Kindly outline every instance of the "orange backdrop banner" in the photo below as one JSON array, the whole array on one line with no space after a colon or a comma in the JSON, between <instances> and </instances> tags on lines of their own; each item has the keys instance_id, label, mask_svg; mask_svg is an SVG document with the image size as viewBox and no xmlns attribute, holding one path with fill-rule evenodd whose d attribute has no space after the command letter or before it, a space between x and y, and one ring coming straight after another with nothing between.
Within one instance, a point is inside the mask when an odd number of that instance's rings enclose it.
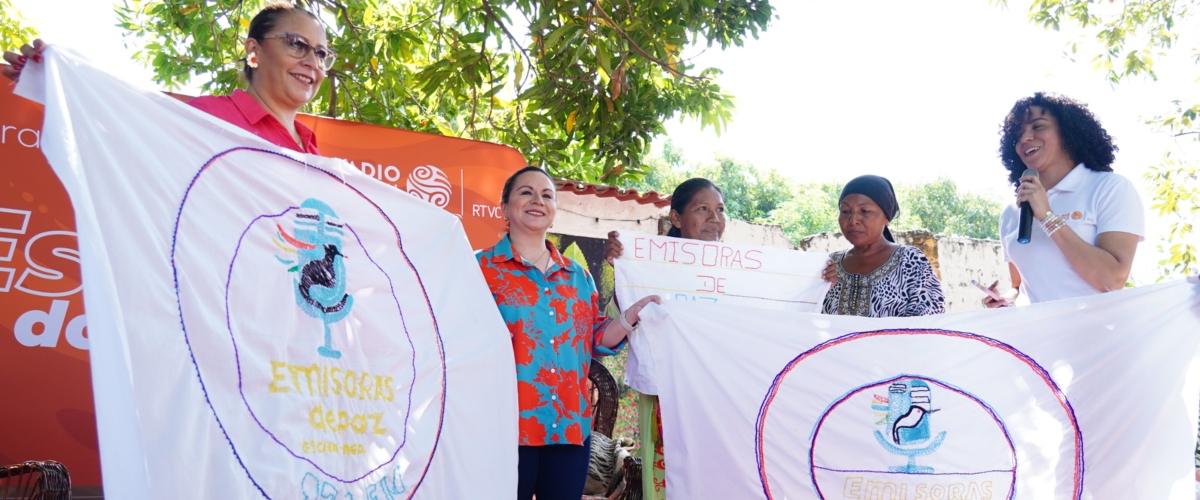
<instances>
[{"instance_id":1,"label":"orange backdrop banner","mask_svg":"<svg viewBox=\"0 0 1200 500\"><path fill-rule=\"evenodd\" d=\"M8 410L0 413L0 466L31 460L58 460L66 465L76 486L99 486L101 478L88 353L88 341L73 210L67 193L41 153L42 106L13 95L11 85L0 85L0 222L0 348L0 380L5 380L4 399ZM494 244L505 226L498 205L502 184L509 175L526 164L520 152L506 146L305 115L299 119L315 130L323 155L345 159L365 173L459 216L473 249Z\"/></svg>"},{"instance_id":2,"label":"orange backdrop banner","mask_svg":"<svg viewBox=\"0 0 1200 500\"><path fill-rule=\"evenodd\" d=\"M510 174L526 165L524 157L511 147L484 142L409 131L307 115L299 119L313 129L318 138L318 146L324 156L345 159L366 174L436 205L460 217L472 248L479 249L495 244L505 226L499 205L500 193L504 182Z\"/></svg>"}]
</instances>

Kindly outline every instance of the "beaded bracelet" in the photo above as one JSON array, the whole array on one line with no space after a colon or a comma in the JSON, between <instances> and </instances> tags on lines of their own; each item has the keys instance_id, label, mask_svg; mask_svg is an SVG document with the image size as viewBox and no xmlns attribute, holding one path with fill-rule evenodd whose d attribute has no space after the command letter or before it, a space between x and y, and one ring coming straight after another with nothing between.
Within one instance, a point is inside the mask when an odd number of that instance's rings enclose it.
<instances>
[{"instance_id":1,"label":"beaded bracelet","mask_svg":"<svg viewBox=\"0 0 1200 500\"><path fill-rule=\"evenodd\" d=\"M1051 236L1052 234L1066 225L1066 221L1060 216L1048 211L1046 216L1041 223L1042 230L1047 236Z\"/></svg>"},{"instance_id":2,"label":"beaded bracelet","mask_svg":"<svg viewBox=\"0 0 1200 500\"><path fill-rule=\"evenodd\" d=\"M624 312L619 313L619 323L627 332L631 332L637 328L638 324L630 324L626 318Z\"/></svg>"}]
</instances>

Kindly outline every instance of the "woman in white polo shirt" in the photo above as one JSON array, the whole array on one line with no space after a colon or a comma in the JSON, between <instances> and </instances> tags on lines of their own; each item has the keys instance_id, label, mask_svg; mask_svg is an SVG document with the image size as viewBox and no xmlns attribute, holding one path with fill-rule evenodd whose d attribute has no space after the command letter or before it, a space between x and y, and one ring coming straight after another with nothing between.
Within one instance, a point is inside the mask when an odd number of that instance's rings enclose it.
<instances>
[{"instance_id":1,"label":"woman in white polo shirt","mask_svg":"<svg viewBox=\"0 0 1200 500\"><path fill-rule=\"evenodd\" d=\"M1001 294L1002 299L985 298L987 307L1011 305L1019 295L1024 295L1031 304L1101 293L1123 288L1128 279L1137 245L1144 236L1143 207L1135 188L1129 180L1113 172L1112 165L1117 148L1108 134L1084 104L1061 95L1037 93L1017 101L1004 120L999 152L1016 192L1015 202L1003 211L1000 223L1001 244L1010 268L1013 288ZM1034 228L1028 244L1018 243L1019 207L1022 202L1029 202L1034 218ZM1039 176L1023 176L1026 169L1036 170Z\"/></svg>"}]
</instances>

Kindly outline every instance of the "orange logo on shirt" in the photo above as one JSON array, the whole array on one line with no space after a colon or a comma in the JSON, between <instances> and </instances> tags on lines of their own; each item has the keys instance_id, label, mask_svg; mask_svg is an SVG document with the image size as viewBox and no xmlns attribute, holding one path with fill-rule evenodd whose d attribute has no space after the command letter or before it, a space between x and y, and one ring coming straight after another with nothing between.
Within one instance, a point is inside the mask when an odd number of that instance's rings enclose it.
<instances>
[{"instance_id":1,"label":"orange logo on shirt","mask_svg":"<svg viewBox=\"0 0 1200 500\"><path fill-rule=\"evenodd\" d=\"M1082 212L1078 211L1074 211L1069 217L1073 220L1080 220L1084 217L1083 216Z\"/></svg>"}]
</instances>

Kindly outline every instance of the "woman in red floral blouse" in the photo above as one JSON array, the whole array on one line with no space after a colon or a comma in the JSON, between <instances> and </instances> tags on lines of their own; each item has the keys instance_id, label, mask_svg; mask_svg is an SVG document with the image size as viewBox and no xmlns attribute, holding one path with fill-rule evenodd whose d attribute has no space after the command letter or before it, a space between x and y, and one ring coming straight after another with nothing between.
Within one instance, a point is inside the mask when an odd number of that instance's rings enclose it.
<instances>
[{"instance_id":1,"label":"woman in red floral blouse","mask_svg":"<svg viewBox=\"0 0 1200 500\"><path fill-rule=\"evenodd\" d=\"M649 301L660 302L657 296L648 297L630 306L616 321L600 315L594 279L579 264L562 256L546 237L556 212L556 188L548 173L537 167L524 167L504 182L501 207L509 224L509 234L479 254L480 267L511 333L516 361L519 407L519 464L518 499L523 500L537 496L538 500L575 499L582 497L590 452L591 413L586 390L590 360L595 355L612 355L623 346L627 335L639 321L639 312Z\"/></svg>"}]
</instances>

